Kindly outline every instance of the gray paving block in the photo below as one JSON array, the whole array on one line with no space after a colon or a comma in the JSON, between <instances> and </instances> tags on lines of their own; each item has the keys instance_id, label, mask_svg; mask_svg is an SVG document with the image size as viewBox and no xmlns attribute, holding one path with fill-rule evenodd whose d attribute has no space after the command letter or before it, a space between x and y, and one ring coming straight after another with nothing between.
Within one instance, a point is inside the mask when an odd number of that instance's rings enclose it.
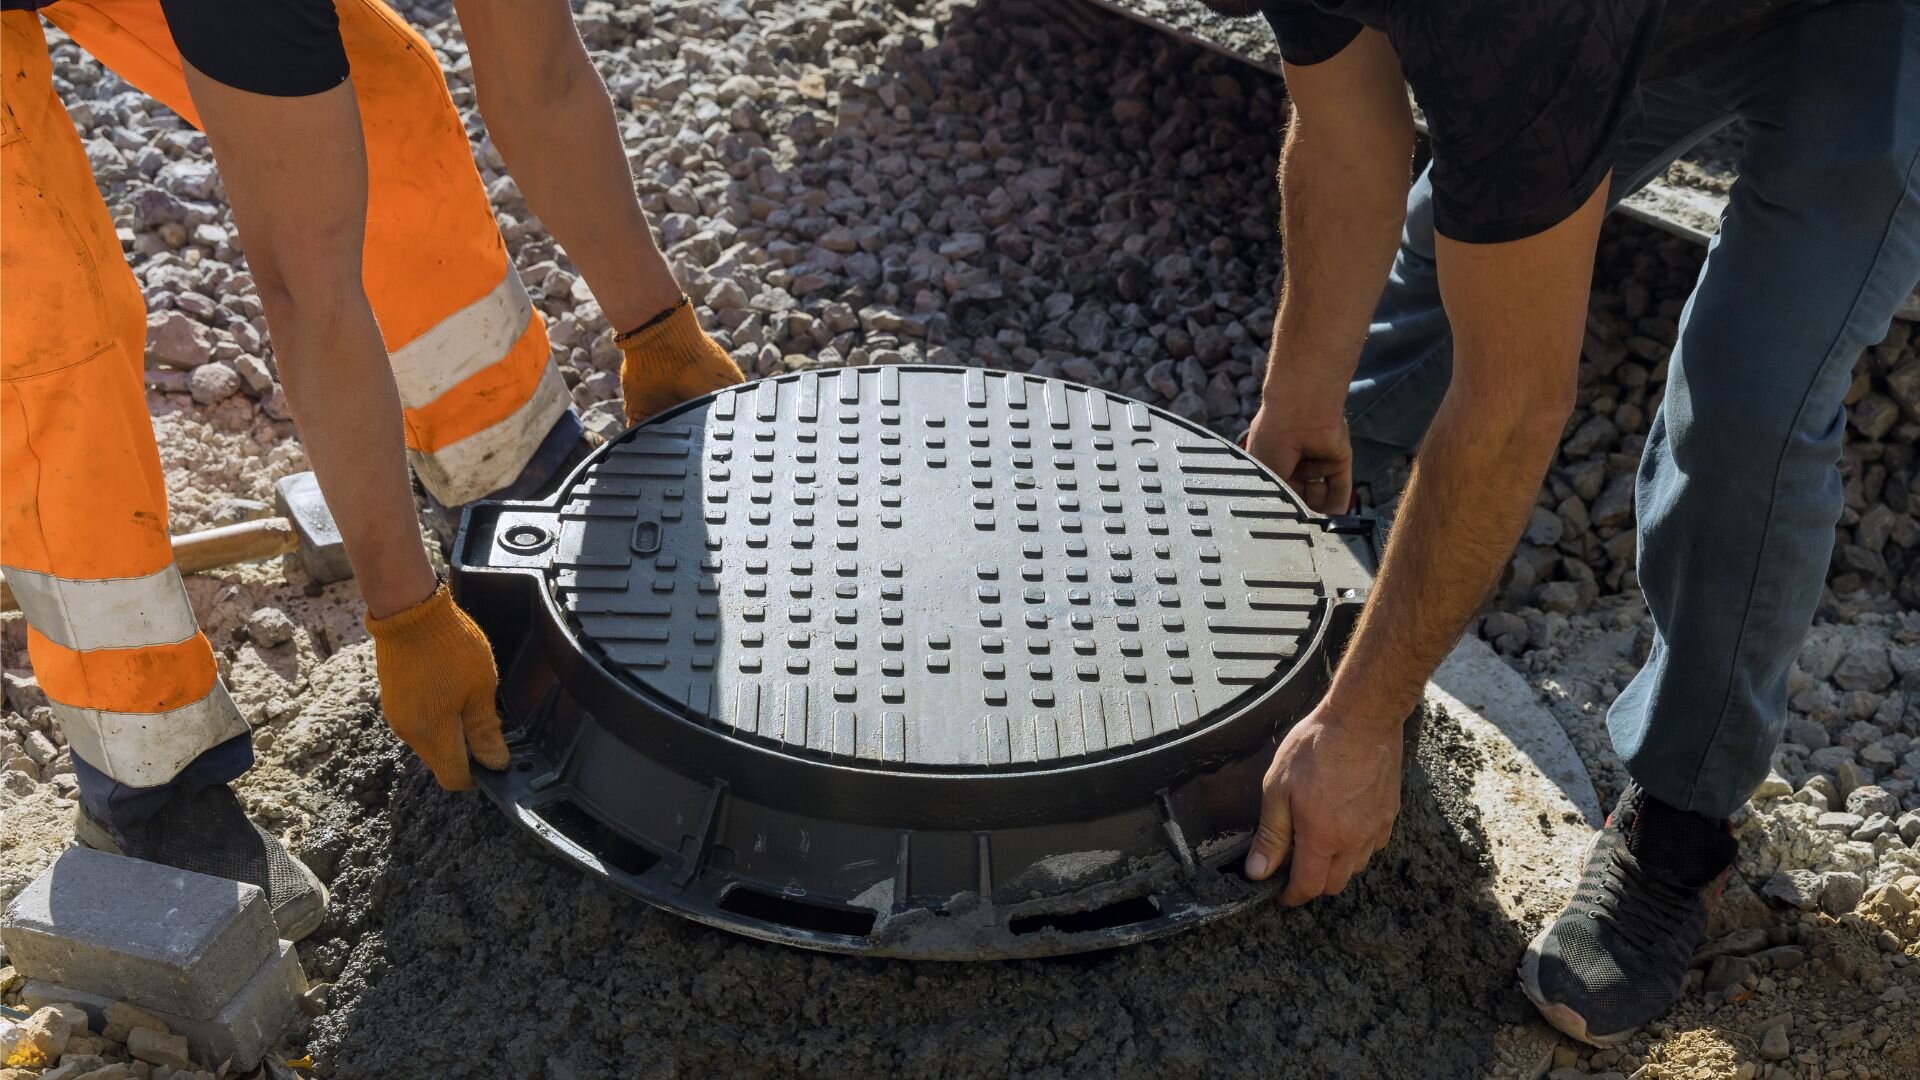
<instances>
[{"instance_id":1,"label":"gray paving block","mask_svg":"<svg viewBox=\"0 0 1920 1080\"><path fill-rule=\"evenodd\" d=\"M19 973L28 978L110 996L150 1010L212 1021L278 951L278 937L264 892L254 886L74 847L17 896L0 922L0 938Z\"/></svg>"},{"instance_id":2,"label":"gray paving block","mask_svg":"<svg viewBox=\"0 0 1920 1080\"><path fill-rule=\"evenodd\" d=\"M259 968L212 1020L198 1019L162 1010L150 1010L174 1032L187 1038L196 1058L214 1067L230 1059L235 1070L252 1069L300 1016L299 1003L308 986L292 943L280 940L273 956L262 963ZM22 989L21 1002L30 1009L53 1003L71 1003L85 1010L95 1031L103 1027L105 1009L119 998L41 980L29 980Z\"/></svg>"}]
</instances>

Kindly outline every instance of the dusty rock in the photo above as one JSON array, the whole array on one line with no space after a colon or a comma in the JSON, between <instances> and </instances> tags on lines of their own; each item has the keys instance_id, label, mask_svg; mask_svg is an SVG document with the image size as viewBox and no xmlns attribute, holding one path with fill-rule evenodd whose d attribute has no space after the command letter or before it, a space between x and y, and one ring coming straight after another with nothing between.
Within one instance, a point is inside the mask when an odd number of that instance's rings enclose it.
<instances>
[{"instance_id":1,"label":"dusty rock","mask_svg":"<svg viewBox=\"0 0 1920 1080\"><path fill-rule=\"evenodd\" d=\"M241 386L241 376L233 369L221 363L207 363L193 369L189 379L189 390L195 402L205 405L218 403L238 392Z\"/></svg>"},{"instance_id":2,"label":"dusty rock","mask_svg":"<svg viewBox=\"0 0 1920 1080\"><path fill-rule=\"evenodd\" d=\"M181 370L197 369L212 360L212 346L205 328L177 311L156 311L149 314L147 322L148 334L146 346L147 357L150 361Z\"/></svg>"},{"instance_id":3,"label":"dusty rock","mask_svg":"<svg viewBox=\"0 0 1920 1080\"><path fill-rule=\"evenodd\" d=\"M1870 784L1855 787L1846 797L1846 808L1849 813L1865 818L1878 814L1890 816L1900 813L1900 802L1883 788Z\"/></svg>"},{"instance_id":4,"label":"dusty rock","mask_svg":"<svg viewBox=\"0 0 1920 1080\"><path fill-rule=\"evenodd\" d=\"M1815 825L1821 829L1848 834L1859 828L1865 820L1861 815L1842 811L1831 811L1819 815Z\"/></svg>"},{"instance_id":5,"label":"dusty rock","mask_svg":"<svg viewBox=\"0 0 1920 1080\"><path fill-rule=\"evenodd\" d=\"M69 1055L58 1066L42 1074L39 1080L78 1080L106 1067L110 1064L102 1055Z\"/></svg>"},{"instance_id":6,"label":"dusty rock","mask_svg":"<svg viewBox=\"0 0 1920 1080\"><path fill-rule=\"evenodd\" d=\"M1524 648L1527 640L1528 628L1524 619L1509 612L1497 611L1488 615L1485 621L1483 632L1489 641L1502 653L1513 654Z\"/></svg>"},{"instance_id":7,"label":"dusty rock","mask_svg":"<svg viewBox=\"0 0 1920 1080\"><path fill-rule=\"evenodd\" d=\"M1788 870L1777 873L1765 883L1761 890L1761 896L1804 911L1811 910L1817 905L1822 882L1819 875L1807 870Z\"/></svg>"},{"instance_id":8,"label":"dusty rock","mask_svg":"<svg viewBox=\"0 0 1920 1080\"><path fill-rule=\"evenodd\" d=\"M271 391L261 402L261 412L270 419L282 421L291 420L291 413L286 401L283 387L276 384Z\"/></svg>"},{"instance_id":9,"label":"dusty rock","mask_svg":"<svg viewBox=\"0 0 1920 1080\"><path fill-rule=\"evenodd\" d=\"M242 382L244 391L256 398L271 394L276 386L272 373L264 362L254 355L242 355L233 360L233 365Z\"/></svg>"},{"instance_id":10,"label":"dusty rock","mask_svg":"<svg viewBox=\"0 0 1920 1080\"><path fill-rule=\"evenodd\" d=\"M1899 920L1916 909L1920 904L1913 896L1903 891L1895 884L1890 883L1878 886L1866 893L1859 908L1864 913L1883 923Z\"/></svg>"},{"instance_id":11,"label":"dusty rock","mask_svg":"<svg viewBox=\"0 0 1920 1080\"><path fill-rule=\"evenodd\" d=\"M1748 956L1767 948L1768 936L1764 928L1745 928L1730 932L1703 945L1694 953L1693 962L1695 966L1728 956Z\"/></svg>"},{"instance_id":12,"label":"dusty rock","mask_svg":"<svg viewBox=\"0 0 1920 1080\"><path fill-rule=\"evenodd\" d=\"M53 762L59 751L50 738L42 731L35 730L27 732L22 741L22 746L25 754L35 765L44 768Z\"/></svg>"},{"instance_id":13,"label":"dusty rock","mask_svg":"<svg viewBox=\"0 0 1920 1080\"><path fill-rule=\"evenodd\" d=\"M1721 956L1712 962L1703 981L1704 989L1710 992L1725 992L1732 988L1740 986L1748 978L1756 974L1755 964L1744 956Z\"/></svg>"},{"instance_id":14,"label":"dusty rock","mask_svg":"<svg viewBox=\"0 0 1920 1080\"><path fill-rule=\"evenodd\" d=\"M128 1051L134 1058L155 1065L163 1065L176 1070L189 1067L191 1063L187 1039L183 1036L170 1035L146 1026L139 1026L131 1030L126 1041Z\"/></svg>"},{"instance_id":15,"label":"dusty rock","mask_svg":"<svg viewBox=\"0 0 1920 1080\"><path fill-rule=\"evenodd\" d=\"M1822 874L1819 880L1818 902L1821 909L1831 915L1841 915L1853 910L1864 894L1866 884L1858 873L1835 871Z\"/></svg>"},{"instance_id":16,"label":"dusty rock","mask_svg":"<svg viewBox=\"0 0 1920 1080\"><path fill-rule=\"evenodd\" d=\"M1870 843L1883 835L1894 832L1893 820L1884 814L1874 814L1864 820L1860 827L1852 831L1849 835L1851 839Z\"/></svg>"},{"instance_id":17,"label":"dusty rock","mask_svg":"<svg viewBox=\"0 0 1920 1080\"><path fill-rule=\"evenodd\" d=\"M1718 898L1708 903L1708 919L1705 929L1706 934L1716 938L1738 931L1765 930L1772 923L1772 916L1764 901L1747 883L1743 876L1734 873L1729 879Z\"/></svg>"},{"instance_id":18,"label":"dusty rock","mask_svg":"<svg viewBox=\"0 0 1920 1080\"><path fill-rule=\"evenodd\" d=\"M266 607L255 611L248 621L248 635L255 644L267 648L273 648L284 644L293 638L296 627L290 618L278 608Z\"/></svg>"},{"instance_id":19,"label":"dusty rock","mask_svg":"<svg viewBox=\"0 0 1920 1080\"><path fill-rule=\"evenodd\" d=\"M1892 685L1894 676L1885 647L1870 645L1846 652L1833 671L1832 681L1842 690L1880 692Z\"/></svg>"},{"instance_id":20,"label":"dusty rock","mask_svg":"<svg viewBox=\"0 0 1920 1080\"><path fill-rule=\"evenodd\" d=\"M1838 781L1839 788L1843 795L1849 796L1859 788L1872 785L1875 778L1872 770L1857 762L1849 759L1840 761L1834 766L1835 775Z\"/></svg>"},{"instance_id":21,"label":"dusty rock","mask_svg":"<svg viewBox=\"0 0 1920 1080\"><path fill-rule=\"evenodd\" d=\"M1811 805L1822 811L1830 809L1839 799L1838 787L1832 779L1823 775L1816 775L1809 778L1794 797L1797 801Z\"/></svg>"},{"instance_id":22,"label":"dusty rock","mask_svg":"<svg viewBox=\"0 0 1920 1080\"><path fill-rule=\"evenodd\" d=\"M4 673L5 700L9 707L21 714L30 715L38 708L47 707L48 701L36 678L30 674L23 674L9 671Z\"/></svg>"},{"instance_id":23,"label":"dusty rock","mask_svg":"<svg viewBox=\"0 0 1920 1080\"><path fill-rule=\"evenodd\" d=\"M25 1068L46 1067L56 1063L64 1052L74 1027L63 1011L53 1007L44 1007L33 1012L26 1020L0 1028L0 1065Z\"/></svg>"},{"instance_id":24,"label":"dusty rock","mask_svg":"<svg viewBox=\"0 0 1920 1080\"><path fill-rule=\"evenodd\" d=\"M115 1002L104 1010L104 1025L101 1036L113 1042L126 1043L133 1030L143 1028L149 1029L163 1035L172 1033L165 1022L145 1011L124 1002Z\"/></svg>"}]
</instances>

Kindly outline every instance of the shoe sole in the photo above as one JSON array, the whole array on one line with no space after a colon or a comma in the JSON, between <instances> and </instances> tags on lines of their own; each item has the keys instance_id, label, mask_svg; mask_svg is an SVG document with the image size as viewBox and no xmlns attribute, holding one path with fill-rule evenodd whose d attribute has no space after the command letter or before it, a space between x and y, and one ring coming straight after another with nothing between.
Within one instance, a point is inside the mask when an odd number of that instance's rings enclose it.
<instances>
[{"instance_id":1,"label":"shoe sole","mask_svg":"<svg viewBox=\"0 0 1920 1080\"><path fill-rule=\"evenodd\" d=\"M288 903L274 913L278 933L285 940L296 943L313 933L324 920L330 904L330 894L314 873L300 859L294 858L292 862L298 869L310 890L304 899ZM76 807L73 818L75 838L82 846L116 856L127 857L112 838L110 833Z\"/></svg>"},{"instance_id":2,"label":"shoe sole","mask_svg":"<svg viewBox=\"0 0 1920 1080\"><path fill-rule=\"evenodd\" d=\"M1586 1020L1568 1005L1547 1001L1539 983L1539 963L1550 925L1530 942L1516 973L1521 990L1540 1013L1553 1027L1572 1038L1590 1045L1603 1048L1621 1045L1640 1031L1639 1025L1618 1033L1599 1035L1589 1032ZM1723 892L1732 871L1731 865L1721 872L1706 889L1716 900ZM1590 857L1594 846L1601 839L1597 835L1588 847L1586 857ZM1603 823L1603 829L1611 827L1613 814L1609 812Z\"/></svg>"},{"instance_id":3,"label":"shoe sole","mask_svg":"<svg viewBox=\"0 0 1920 1080\"><path fill-rule=\"evenodd\" d=\"M1616 1034L1597 1035L1589 1032L1586 1020L1568 1005L1548 1001L1539 985L1539 961L1549 927L1531 941L1516 972L1521 991L1548 1022L1559 1031L1579 1041L1601 1048L1616 1046L1627 1041L1640 1030L1638 1026ZM1715 897L1723 889L1731 869L1721 873L1712 887Z\"/></svg>"},{"instance_id":4,"label":"shoe sole","mask_svg":"<svg viewBox=\"0 0 1920 1080\"><path fill-rule=\"evenodd\" d=\"M1548 931L1542 931L1529 945L1523 959L1516 972L1521 990L1548 1023L1569 1037L1592 1046L1603 1048L1618 1046L1628 1041L1640 1029L1636 1027L1618 1033L1596 1034L1589 1031L1587 1021L1568 1005L1548 1001L1539 986L1539 967L1540 953Z\"/></svg>"}]
</instances>

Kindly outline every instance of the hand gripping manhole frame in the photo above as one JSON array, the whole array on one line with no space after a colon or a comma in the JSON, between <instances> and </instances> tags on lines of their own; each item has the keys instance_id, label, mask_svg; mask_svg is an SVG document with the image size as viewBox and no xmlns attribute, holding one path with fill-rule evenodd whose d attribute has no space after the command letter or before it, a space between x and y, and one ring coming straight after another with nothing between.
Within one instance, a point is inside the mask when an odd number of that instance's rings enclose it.
<instances>
[{"instance_id":1,"label":"hand gripping manhole frame","mask_svg":"<svg viewBox=\"0 0 1920 1080\"><path fill-rule=\"evenodd\" d=\"M941 367L843 369L792 374L690 401L596 450L550 500L483 504L467 513L456 541L452 583L496 648L512 762L504 773L475 769L482 789L521 825L567 862L685 917L763 939L845 953L955 960L1084 952L1171 933L1230 913L1270 893L1237 873L1277 736L1322 694L1368 589L1377 542L1371 518L1318 518L1239 448L1176 415L1096 389L1019 374ZM1257 680L1225 659L1263 608L1286 608L1291 642ZM833 627L836 612L847 657L825 663L836 632L768 638L768 555L798 556L772 566L773 577L807 604L789 603L788 616ZM972 511L942 523L946 565L982 557L975 574L949 572L903 596L897 582L931 559L924 516ZM1007 699L1001 610L1063 636L1027 636L1019 691L1049 708ZM1153 642L1174 638L1129 613L1175 611L1158 617L1203 651L1153 668ZM1286 575L1232 557L1283 549L1294 565ZM756 727L740 699L787 687ZM812 577L852 598L841 608L816 605ZM704 538L704 558L677 559L673 542ZM847 559L833 563L832 494L841 508L837 542ZM1088 708L1120 735L1088 734ZM918 633L930 618L949 619L953 633Z\"/></svg>"}]
</instances>

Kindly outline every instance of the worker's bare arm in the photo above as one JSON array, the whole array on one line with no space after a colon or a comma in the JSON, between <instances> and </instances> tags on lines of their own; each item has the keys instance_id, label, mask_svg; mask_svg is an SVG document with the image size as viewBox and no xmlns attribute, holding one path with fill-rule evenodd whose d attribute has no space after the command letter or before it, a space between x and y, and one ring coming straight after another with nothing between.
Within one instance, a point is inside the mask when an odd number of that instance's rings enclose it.
<instances>
[{"instance_id":1,"label":"worker's bare arm","mask_svg":"<svg viewBox=\"0 0 1920 1080\"><path fill-rule=\"evenodd\" d=\"M1249 449L1295 487L1317 511L1344 512L1351 487L1351 456L1343 410L1348 385L1397 245L1404 217L1414 130L1398 60L1384 34L1366 29L1335 57L1314 65L1285 69L1292 112L1280 167L1285 281L1259 410L1250 432Z\"/></svg>"},{"instance_id":2,"label":"worker's bare arm","mask_svg":"<svg viewBox=\"0 0 1920 1080\"><path fill-rule=\"evenodd\" d=\"M1571 410L1595 244L1606 196L1605 181L1579 212L1543 233L1506 244L1469 244L1437 238L1440 286L1455 338L1452 383L1426 439L1398 516L1373 595L1329 697L1361 719L1395 724L1414 707L1428 678L1489 592L1523 528Z\"/></svg>"},{"instance_id":3,"label":"worker's bare arm","mask_svg":"<svg viewBox=\"0 0 1920 1080\"><path fill-rule=\"evenodd\" d=\"M309 460L331 507L370 613L383 617L415 605L435 592L435 577L423 548L407 471L399 398L380 332L362 285L361 260L367 193L367 171L358 110L351 82L309 96L283 97L247 92L224 85L187 65L188 84L215 155L271 330L279 372Z\"/></svg>"},{"instance_id":4,"label":"worker's bare arm","mask_svg":"<svg viewBox=\"0 0 1920 1080\"><path fill-rule=\"evenodd\" d=\"M188 85L216 156L273 336L281 378L309 460L333 513L366 603L387 722L424 759L444 787L470 787L469 751L490 768L504 768L509 758L493 703L497 682L488 643L437 583L424 549L408 476L400 400L382 337L361 281L361 256L367 205L367 166L358 110L351 82L307 96L280 97L240 91L187 66Z\"/></svg>"},{"instance_id":5,"label":"worker's bare arm","mask_svg":"<svg viewBox=\"0 0 1920 1080\"><path fill-rule=\"evenodd\" d=\"M489 131L532 210L580 269L614 330L633 330L679 301L680 291L658 249L638 201L609 96L578 35L567 0L456 0L456 9L472 56L477 99Z\"/></svg>"},{"instance_id":6,"label":"worker's bare arm","mask_svg":"<svg viewBox=\"0 0 1920 1080\"><path fill-rule=\"evenodd\" d=\"M1398 810L1402 724L1420 698L1425 683L1484 599L1517 541L1572 405L1594 247L1606 196L1605 182L1577 213L1545 232L1510 243L1475 245L1439 239L1437 249L1442 294L1455 336L1452 384L1424 442L1367 607L1324 701L1285 737L1267 776L1261 826L1248 869L1262 877L1291 850L1293 865L1283 899L1294 904L1338 890L1386 842Z\"/></svg>"}]
</instances>

